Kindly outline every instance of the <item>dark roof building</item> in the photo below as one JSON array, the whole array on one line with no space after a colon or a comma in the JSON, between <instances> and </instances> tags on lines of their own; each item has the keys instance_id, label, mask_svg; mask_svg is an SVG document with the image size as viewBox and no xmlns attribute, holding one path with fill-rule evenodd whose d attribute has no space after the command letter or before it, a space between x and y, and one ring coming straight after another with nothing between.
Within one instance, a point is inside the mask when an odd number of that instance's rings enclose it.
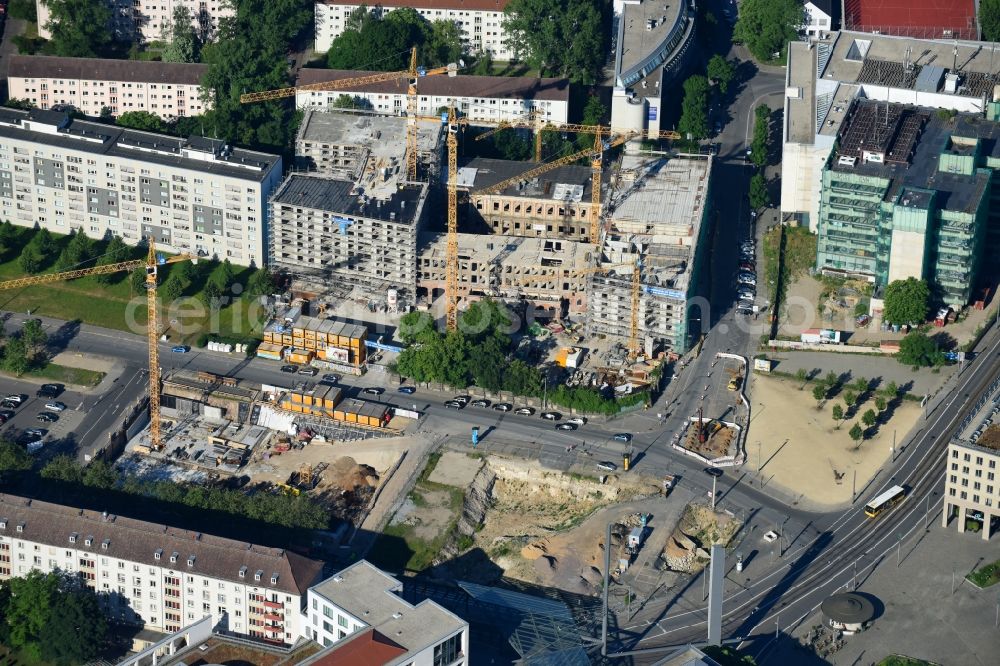
<instances>
[{"instance_id":1,"label":"dark roof building","mask_svg":"<svg viewBox=\"0 0 1000 666\"><path fill-rule=\"evenodd\" d=\"M68 57L25 55L11 55L9 63L8 77L29 78L52 78L121 81L199 85L209 66L198 63L176 63L170 62Z\"/></svg>"}]
</instances>

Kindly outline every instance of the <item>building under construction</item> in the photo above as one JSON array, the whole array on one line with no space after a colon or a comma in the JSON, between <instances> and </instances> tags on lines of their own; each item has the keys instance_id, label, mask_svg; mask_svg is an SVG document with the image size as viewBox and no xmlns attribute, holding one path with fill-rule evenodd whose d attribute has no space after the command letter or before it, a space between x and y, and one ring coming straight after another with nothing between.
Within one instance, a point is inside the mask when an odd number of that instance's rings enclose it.
<instances>
[{"instance_id":1,"label":"building under construction","mask_svg":"<svg viewBox=\"0 0 1000 666\"><path fill-rule=\"evenodd\" d=\"M462 304L488 296L510 302L528 302L534 307L536 316L546 317L583 316L587 309L586 287L588 279L587 270L594 260L594 245L587 243L559 239L469 234L463 233L458 235L459 265L458 277L459 299ZM446 276L446 234L429 234L422 237L419 258L418 292L424 296L443 292Z\"/></svg>"},{"instance_id":2,"label":"building under construction","mask_svg":"<svg viewBox=\"0 0 1000 666\"><path fill-rule=\"evenodd\" d=\"M616 267L593 275L588 299L590 332L627 340L631 334L632 282L636 261L641 265L641 292L638 317L638 341L648 354L657 349L678 353L685 353L692 342L691 316L701 317L697 308L692 314L688 300L696 296L701 272L706 262L707 246L711 157L689 156L669 159L626 154L615 178L601 251L600 264Z\"/></svg>"}]
</instances>

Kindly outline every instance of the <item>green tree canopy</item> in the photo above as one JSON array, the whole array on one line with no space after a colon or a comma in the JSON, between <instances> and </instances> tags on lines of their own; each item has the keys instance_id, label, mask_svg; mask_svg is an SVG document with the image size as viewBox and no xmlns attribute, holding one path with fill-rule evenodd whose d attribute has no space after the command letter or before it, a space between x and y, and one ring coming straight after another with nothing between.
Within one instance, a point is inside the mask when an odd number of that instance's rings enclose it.
<instances>
[{"instance_id":1,"label":"green tree canopy","mask_svg":"<svg viewBox=\"0 0 1000 666\"><path fill-rule=\"evenodd\" d=\"M596 82L605 59L606 29L601 17L601 4L596 0L511 0L504 10L503 27L514 55L544 75L565 76L573 82L589 85Z\"/></svg>"},{"instance_id":2,"label":"green tree canopy","mask_svg":"<svg viewBox=\"0 0 1000 666\"><path fill-rule=\"evenodd\" d=\"M32 459L22 446L4 438L0 438L0 478L4 477L6 473L26 471L32 468Z\"/></svg>"},{"instance_id":3,"label":"green tree canopy","mask_svg":"<svg viewBox=\"0 0 1000 666\"><path fill-rule=\"evenodd\" d=\"M769 205L770 201L770 197L766 181L762 173L757 171L750 179L749 200L752 209L759 210Z\"/></svg>"},{"instance_id":4,"label":"green tree canopy","mask_svg":"<svg viewBox=\"0 0 1000 666\"><path fill-rule=\"evenodd\" d=\"M739 17L734 28L733 37L734 41L745 44L755 58L761 61L769 61L776 52L783 58L788 42L797 40L797 31L804 21L804 11L802 3L798 0L745 0L739 4Z\"/></svg>"},{"instance_id":5,"label":"green tree canopy","mask_svg":"<svg viewBox=\"0 0 1000 666\"><path fill-rule=\"evenodd\" d=\"M718 87L720 92L724 94L728 92L728 87L735 75L735 69L732 63L728 61L725 57L719 54L715 54L709 61L707 65L707 75Z\"/></svg>"},{"instance_id":6,"label":"green tree canopy","mask_svg":"<svg viewBox=\"0 0 1000 666\"><path fill-rule=\"evenodd\" d=\"M79 483L82 481L83 471L72 456L63 454L54 457L41 469L40 476L45 479L73 483Z\"/></svg>"},{"instance_id":7,"label":"green tree canopy","mask_svg":"<svg viewBox=\"0 0 1000 666\"><path fill-rule=\"evenodd\" d=\"M842 406L836 403L832 408L832 416L835 420L839 421L843 419L844 415L844 411Z\"/></svg>"},{"instance_id":8,"label":"green tree canopy","mask_svg":"<svg viewBox=\"0 0 1000 666\"><path fill-rule=\"evenodd\" d=\"M848 390L843 393L843 398L848 408L852 407L857 401L858 397L857 393L852 390Z\"/></svg>"},{"instance_id":9,"label":"green tree canopy","mask_svg":"<svg viewBox=\"0 0 1000 666\"><path fill-rule=\"evenodd\" d=\"M194 23L194 19L188 6L183 4L178 4L174 6L173 14L169 23L163 26L163 40L169 43L162 53L161 57L164 62L197 63L201 44Z\"/></svg>"},{"instance_id":10,"label":"green tree canopy","mask_svg":"<svg viewBox=\"0 0 1000 666\"><path fill-rule=\"evenodd\" d=\"M858 423L854 423L852 427L849 432L850 438L856 443L860 442L864 434L864 431Z\"/></svg>"},{"instance_id":11,"label":"green tree canopy","mask_svg":"<svg viewBox=\"0 0 1000 666\"><path fill-rule=\"evenodd\" d=\"M1000 41L1000 0L980 0L979 5L979 14L978 18L982 33L982 37L985 41L994 42Z\"/></svg>"},{"instance_id":12,"label":"green tree canopy","mask_svg":"<svg viewBox=\"0 0 1000 666\"><path fill-rule=\"evenodd\" d=\"M266 295L272 293L275 288L274 278L269 269L263 267L255 270L251 275L248 281L247 290L251 295Z\"/></svg>"},{"instance_id":13,"label":"green tree canopy","mask_svg":"<svg viewBox=\"0 0 1000 666\"><path fill-rule=\"evenodd\" d=\"M699 75L692 75L683 84L684 95L681 108L681 115L678 125L678 130L685 138L689 135L694 140L699 140L708 136L708 99L709 85L706 77Z\"/></svg>"},{"instance_id":14,"label":"green tree canopy","mask_svg":"<svg viewBox=\"0 0 1000 666\"><path fill-rule=\"evenodd\" d=\"M163 133L167 132L167 124L158 116L146 111L130 111L122 114L117 118L116 123L119 126L144 131Z\"/></svg>"},{"instance_id":15,"label":"green tree canopy","mask_svg":"<svg viewBox=\"0 0 1000 666\"><path fill-rule=\"evenodd\" d=\"M864 412L862 416L862 421L867 427L871 427L875 424L877 420L877 416L874 410L869 409Z\"/></svg>"},{"instance_id":16,"label":"green tree canopy","mask_svg":"<svg viewBox=\"0 0 1000 666\"><path fill-rule=\"evenodd\" d=\"M50 31L51 37L43 51L48 55L71 57L100 57L111 43L111 34L110 25L112 17L111 10L107 4L90 0L46 0L49 13L49 20L45 27Z\"/></svg>"},{"instance_id":17,"label":"green tree canopy","mask_svg":"<svg viewBox=\"0 0 1000 666\"><path fill-rule=\"evenodd\" d=\"M815 385L812 390L812 395L815 400L819 402L825 399L827 392L827 387L822 385Z\"/></svg>"},{"instance_id":18,"label":"green tree canopy","mask_svg":"<svg viewBox=\"0 0 1000 666\"><path fill-rule=\"evenodd\" d=\"M885 322L893 324L920 324L926 320L930 295L930 290L926 281L911 277L904 280L896 280L888 284L885 289L884 296L885 305L883 315Z\"/></svg>"},{"instance_id":19,"label":"green tree canopy","mask_svg":"<svg viewBox=\"0 0 1000 666\"><path fill-rule=\"evenodd\" d=\"M108 265L128 261L131 255L131 250L119 236L112 236L105 249L104 255L100 257L96 263L99 266ZM96 276L96 280L102 284L111 284L120 281L122 277L122 273L109 273Z\"/></svg>"},{"instance_id":20,"label":"green tree canopy","mask_svg":"<svg viewBox=\"0 0 1000 666\"><path fill-rule=\"evenodd\" d=\"M930 337L920 332L911 332L900 341L900 348L896 356L900 363L910 366L926 367L943 365L945 361L944 354Z\"/></svg>"}]
</instances>

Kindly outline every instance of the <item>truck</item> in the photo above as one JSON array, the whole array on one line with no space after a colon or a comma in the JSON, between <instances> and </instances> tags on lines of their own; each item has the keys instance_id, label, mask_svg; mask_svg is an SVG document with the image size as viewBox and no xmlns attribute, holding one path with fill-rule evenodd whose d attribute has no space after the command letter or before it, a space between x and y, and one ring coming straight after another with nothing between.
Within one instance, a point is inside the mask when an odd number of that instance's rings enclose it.
<instances>
[{"instance_id":1,"label":"truck","mask_svg":"<svg viewBox=\"0 0 1000 666\"><path fill-rule=\"evenodd\" d=\"M841 332L836 330L828 329L814 329L806 329L801 334L800 339L802 343L819 344L841 344Z\"/></svg>"},{"instance_id":2,"label":"truck","mask_svg":"<svg viewBox=\"0 0 1000 666\"><path fill-rule=\"evenodd\" d=\"M675 483L676 476L671 474L665 474L662 480L663 492L664 496L668 495L673 488Z\"/></svg>"}]
</instances>

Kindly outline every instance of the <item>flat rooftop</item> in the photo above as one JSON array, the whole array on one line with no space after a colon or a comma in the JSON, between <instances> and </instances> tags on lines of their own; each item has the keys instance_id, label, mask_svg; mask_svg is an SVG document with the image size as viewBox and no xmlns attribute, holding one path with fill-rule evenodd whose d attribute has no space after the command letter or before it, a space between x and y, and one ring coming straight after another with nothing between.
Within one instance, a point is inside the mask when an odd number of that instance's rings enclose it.
<instances>
[{"instance_id":1,"label":"flat rooftop","mask_svg":"<svg viewBox=\"0 0 1000 666\"><path fill-rule=\"evenodd\" d=\"M660 48L677 22L683 5L683 0L641 0L637 3L633 2L623 5L621 18L622 24L622 41L619 48L621 54L617 64L617 72L627 72L655 51ZM647 25L652 25L651 29L647 29Z\"/></svg>"},{"instance_id":2,"label":"flat rooftop","mask_svg":"<svg viewBox=\"0 0 1000 666\"><path fill-rule=\"evenodd\" d=\"M272 168L282 160L279 156L236 148L222 141L193 137L186 139L129 129L71 118L63 112L36 110L24 111L4 107L0 112L0 137L31 142L100 155L108 155L239 179L259 182L264 180Z\"/></svg>"},{"instance_id":3,"label":"flat rooftop","mask_svg":"<svg viewBox=\"0 0 1000 666\"><path fill-rule=\"evenodd\" d=\"M941 118L931 109L859 99L855 101L838 134L839 151L829 161L830 169L837 172L889 178L893 181L886 195L887 200L894 200L906 189L918 188L936 191L939 208L972 214L990 180L989 174L976 172L969 176L938 171L939 154L955 144L948 139L953 136L980 139L982 154L998 157L1000 153L1000 123L989 121L973 114L959 114L947 120ZM885 154L883 163L862 161L865 150Z\"/></svg>"},{"instance_id":4,"label":"flat rooftop","mask_svg":"<svg viewBox=\"0 0 1000 666\"><path fill-rule=\"evenodd\" d=\"M356 111L340 110L307 110L305 114L296 141L327 143L334 145L364 146L380 157L399 157L406 142L406 121L404 117L388 116ZM435 149L442 131L442 125L429 122L418 123L418 151L429 152Z\"/></svg>"},{"instance_id":5,"label":"flat rooftop","mask_svg":"<svg viewBox=\"0 0 1000 666\"><path fill-rule=\"evenodd\" d=\"M240 663L258 666L293 666L320 652L324 648L314 641L300 640L292 648L286 649L240 638L232 638L219 634L214 634L202 643L193 643L171 655L160 655L156 663L160 666L210 666L216 664ZM208 646L204 651L200 649L201 644Z\"/></svg>"},{"instance_id":6,"label":"flat rooftop","mask_svg":"<svg viewBox=\"0 0 1000 666\"><path fill-rule=\"evenodd\" d=\"M427 183L400 184L393 188L374 193L366 192L362 186L349 181L294 173L288 176L271 199L274 204L306 208L337 214L347 217L358 217L393 222L399 224L413 224L417 218L428 190ZM339 221L334 214L333 223L337 225ZM380 199L378 195L386 196Z\"/></svg>"},{"instance_id":7,"label":"flat rooftop","mask_svg":"<svg viewBox=\"0 0 1000 666\"><path fill-rule=\"evenodd\" d=\"M791 42L788 51L788 65L786 73L786 88L797 91L797 96L786 95L787 141L794 143L812 144L816 131L815 87L816 83L816 47L805 42Z\"/></svg>"},{"instance_id":8,"label":"flat rooftop","mask_svg":"<svg viewBox=\"0 0 1000 666\"><path fill-rule=\"evenodd\" d=\"M537 199L548 199L573 202L590 201L592 177L591 169L585 166L565 165L556 168L529 180L512 183L498 194ZM492 186L500 182L517 176L537 167L540 163L483 158L475 158L459 162L457 185L459 189L470 190L474 196L476 190ZM447 174L443 174L442 178L447 178ZM609 178L604 176L605 181Z\"/></svg>"},{"instance_id":9,"label":"flat rooftop","mask_svg":"<svg viewBox=\"0 0 1000 666\"><path fill-rule=\"evenodd\" d=\"M432 601L426 600L413 606L395 593L403 588L399 581L378 569L364 559L310 588L314 592L363 622L408 651L418 651L465 627L466 622Z\"/></svg>"}]
</instances>

